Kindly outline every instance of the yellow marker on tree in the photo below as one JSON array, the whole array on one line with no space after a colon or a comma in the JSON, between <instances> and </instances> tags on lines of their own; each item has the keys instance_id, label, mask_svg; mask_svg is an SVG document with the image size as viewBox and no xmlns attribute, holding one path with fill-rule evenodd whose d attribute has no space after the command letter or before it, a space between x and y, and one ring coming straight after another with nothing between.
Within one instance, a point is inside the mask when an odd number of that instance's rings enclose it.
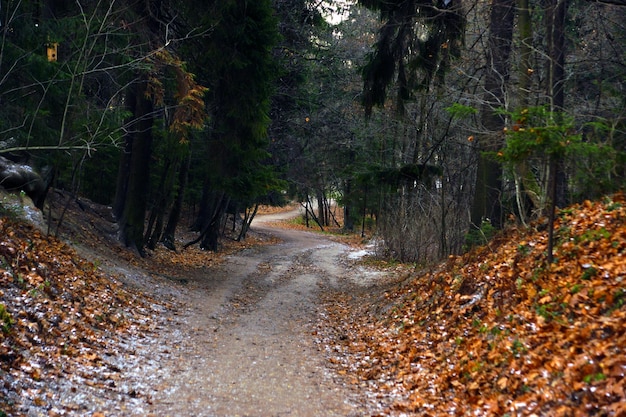
<instances>
[{"instance_id":1,"label":"yellow marker on tree","mask_svg":"<svg viewBox=\"0 0 626 417\"><path fill-rule=\"evenodd\" d=\"M56 62L57 58L58 42L49 42L46 44L47 52L47 57L49 62Z\"/></svg>"}]
</instances>

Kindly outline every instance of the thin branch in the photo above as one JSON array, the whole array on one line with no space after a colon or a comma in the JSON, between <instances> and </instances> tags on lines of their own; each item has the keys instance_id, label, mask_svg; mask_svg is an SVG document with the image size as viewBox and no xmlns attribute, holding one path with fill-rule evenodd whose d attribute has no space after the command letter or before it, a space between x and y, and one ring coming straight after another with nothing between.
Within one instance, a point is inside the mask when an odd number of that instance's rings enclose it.
<instances>
[{"instance_id":1,"label":"thin branch","mask_svg":"<svg viewBox=\"0 0 626 417\"><path fill-rule=\"evenodd\" d=\"M626 0L587 0L593 3L598 3L614 5L619 6L626 6Z\"/></svg>"},{"instance_id":2,"label":"thin branch","mask_svg":"<svg viewBox=\"0 0 626 417\"><path fill-rule=\"evenodd\" d=\"M0 149L0 155L5 153L25 151L56 151L79 150L84 150L90 152L97 150L95 147L89 145L61 146L55 146L31 146L15 147L3 149Z\"/></svg>"}]
</instances>

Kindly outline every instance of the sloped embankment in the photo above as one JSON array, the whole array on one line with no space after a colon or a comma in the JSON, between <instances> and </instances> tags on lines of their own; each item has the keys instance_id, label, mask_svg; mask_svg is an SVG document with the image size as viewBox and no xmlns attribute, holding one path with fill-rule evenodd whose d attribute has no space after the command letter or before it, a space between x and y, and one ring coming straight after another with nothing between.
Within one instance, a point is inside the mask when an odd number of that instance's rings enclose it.
<instances>
[{"instance_id":1,"label":"sloped embankment","mask_svg":"<svg viewBox=\"0 0 626 417\"><path fill-rule=\"evenodd\" d=\"M121 383L123 370L116 364L116 357L125 355L122 338L151 332L156 322L151 318L163 313L163 307L125 289L119 281L101 271L97 264L83 260L72 248L55 238L46 236L31 225L5 217L0 218L0 415L65 415L69 413L97 415L109 407L108 399L129 404L143 401L133 389Z\"/></svg>"},{"instance_id":2,"label":"sloped embankment","mask_svg":"<svg viewBox=\"0 0 626 417\"><path fill-rule=\"evenodd\" d=\"M347 301L330 307L338 321L344 322L345 348L352 356L341 365L355 375L355 383L388 392L393 399L392 410L420 415L525 416L626 416L626 204L622 195L601 202L586 202L561 211L556 226L555 263L546 264L547 232L519 228L509 230L488 245L458 257L452 257L429 273L415 277L401 287L384 294L392 306L386 314L354 312Z\"/></svg>"}]
</instances>

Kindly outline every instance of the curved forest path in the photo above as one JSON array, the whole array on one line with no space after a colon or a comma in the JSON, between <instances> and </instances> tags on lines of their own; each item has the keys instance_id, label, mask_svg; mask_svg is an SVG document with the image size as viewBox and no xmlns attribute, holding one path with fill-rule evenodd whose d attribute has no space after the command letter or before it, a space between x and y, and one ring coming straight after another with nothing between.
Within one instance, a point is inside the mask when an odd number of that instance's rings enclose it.
<instances>
[{"instance_id":1,"label":"curved forest path","mask_svg":"<svg viewBox=\"0 0 626 417\"><path fill-rule=\"evenodd\" d=\"M124 360L135 363L129 377L134 390L149 397L148 404L129 404L118 411L125 415L186 416L302 416L356 416L371 415L375 406L367 403L366 395L357 393L329 368L323 352L328 349L318 334L320 317L323 313L319 295L347 285L359 286L359 280L345 264L345 257L351 248L314 233L273 227L269 222L282 215L260 216L252 226L256 232L271 234L281 240L278 244L252 247L230 256L218 266L208 269L206 274L191 277L170 294L177 303L182 302L184 307L165 320L156 337L149 337L140 345L130 347L134 354Z\"/></svg>"}]
</instances>

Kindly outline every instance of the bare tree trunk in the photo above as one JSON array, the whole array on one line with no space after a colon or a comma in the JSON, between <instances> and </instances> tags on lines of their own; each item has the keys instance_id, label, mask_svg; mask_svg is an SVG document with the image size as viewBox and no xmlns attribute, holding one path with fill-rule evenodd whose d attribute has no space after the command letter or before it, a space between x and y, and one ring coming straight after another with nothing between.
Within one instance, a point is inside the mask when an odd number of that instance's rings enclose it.
<instances>
[{"instance_id":1,"label":"bare tree trunk","mask_svg":"<svg viewBox=\"0 0 626 417\"><path fill-rule=\"evenodd\" d=\"M533 42L529 0L517 0L518 28L520 39L520 55L518 98L520 108L527 108L531 89L532 74L535 73L531 62L532 42ZM539 201L534 197L539 186L536 179L532 173L528 161L522 161L516 164L514 174L516 201L519 218L523 224L526 224L526 218L533 209L539 208Z\"/></svg>"},{"instance_id":2,"label":"bare tree trunk","mask_svg":"<svg viewBox=\"0 0 626 417\"><path fill-rule=\"evenodd\" d=\"M345 202L343 207L344 227L343 226L344 231L350 232L354 230L354 220L352 217L352 207L353 203L352 188L352 179L348 178L345 182L344 187L344 200Z\"/></svg>"},{"instance_id":3,"label":"bare tree trunk","mask_svg":"<svg viewBox=\"0 0 626 417\"><path fill-rule=\"evenodd\" d=\"M317 220L318 224L324 227L328 225L327 207L326 200L324 193L320 190L318 190L317 197L317 206L318 204L317 213L318 211Z\"/></svg>"},{"instance_id":4,"label":"bare tree trunk","mask_svg":"<svg viewBox=\"0 0 626 417\"><path fill-rule=\"evenodd\" d=\"M130 168L132 149L132 139L129 133L126 133L125 142L120 158L117 177L115 198L112 207L113 214L118 220L122 217L124 209L128 187L128 183L130 174Z\"/></svg>"},{"instance_id":5,"label":"bare tree trunk","mask_svg":"<svg viewBox=\"0 0 626 417\"><path fill-rule=\"evenodd\" d=\"M479 227L483 220L489 219L495 227L500 227L502 223L501 193L502 189L502 166L482 153L496 150L501 147L501 132L505 125L505 119L493 110L505 106L506 89L509 76L509 62L512 40L514 16L514 0L493 0L491 9L489 41L487 55L485 87L485 101L483 105L481 119L487 133L481 139L479 145L478 165L475 197L471 215L471 220L474 227Z\"/></svg>"},{"instance_id":6,"label":"bare tree trunk","mask_svg":"<svg viewBox=\"0 0 626 417\"><path fill-rule=\"evenodd\" d=\"M204 235L200 245L201 248L209 251L218 252L219 246L218 248L220 232L220 227L230 200L224 193L219 193L222 195L215 204L215 211L207 226L202 234Z\"/></svg>"},{"instance_id":7,"label":"bare tree trunk","mask_svg":"<svg viewBox=\"0 0 626 417\"><path fill-rule=\"evenodd\" d=\"M547 45L549 64L548 77L549 75L548 94L551 100L551 107L558 118L562 119L560 113L564 107L564 88L565 74L564 70L565 58L565 24L567 5L567 0L547 0L545 22L546 20ZM556 207L565 205L565 196L566 182L562 167L562 157L557 155L551 155L550 160L549 200L548 263L553 263L554 229L554 224ZM556 120L556 123L562 123L562 120Z\"/></svg>"},{"instance_id":8,"label":"bare tree trunk","mask_svg":"<svg viewBox=\"0 0 626 417\"><path fill-rule=\"evenodd\" d=\"M212 199L212 191L211 189L212 185L210 179L206 178L203 185L202 193L199 204L198 211L196 218L191 227L191 230L194 231L201 232L205 224L207 218L212 217L210 202L211 197Z\"/></svg>"},{"instance_id":9,"label":"bare tree trunk","mask_svg":"<svg viewBox=\"0 0 626 417\"><path fill-rule=\"evenodd\" d=\"M208 180L205 184L199 216L196 220L195 225L200 227L200 233L198 237L192 241L185 244L184 249L196 243L200 242L200 248L212 251L218 251L218 241L223 217L229 202L229 199L224 192L212 190Z\"/></svg>"},{"instance_id":10,"label":"bare tree trunk","mask_svg":"<svg viewBox=\"0 0 626 417\"><path fill-rule=\"evenodd\" d=\"M161 235L163 224L163 219L168 202L167 200L170 190L168 190L168 178L170 169L173 168L171 159L167 158L163 170L159 184L155 191L156 196L152 198L152 203L145 233L144 239L147 243L146 244L149 249L155 249Z\"/></svg>"},{"instance_id":11,"label":"bare tree trunk","mask_svg":"<svg viewBox=\"0 0 626 417\"><path fill-rule=\"evenodd\" d=\"M181 214L185 191L187 187L191 157L191 153L188 152L180 168L178 180L178 189L175 196L173 205L170 211L166 227L164 232L162 241L165 247L172 250L175 250L175 233Z\"/></svg>"},{"instance_id":12,"label":"bare tree trunk","mask_svg":"<svg viewBox=\"0 0 626 417\"><path fill-rule=\"evenodd\" d=\"M77 199L77 197L80 187L79 175L77 173L85 160L86 154L83 154L79 161L75 163L72 171L71 180L71 187L67 199L59 216L56 227L55 233L55 237L59 237L60 229L63 223L65 215L68 209L71 202Z\"/></svg>"},{"instance_id":13,"label":"bare tree trunk","mask_svg":"<svg viewBox=\"0 0 626 417\"><path fill-rule=\"evenodd\" d=\"M259 204L258 203L254 205L252 210L246 208L242 225L237 241L244 240L250 228L252 222L259 208Z\"/></svg>"},{"instance_id":14,"label":"bare tree trunk","mask_svg":"<svg viewBox=\"0 0 626 417\"><path fill-rule=\"evenodd\" d=\"M309 216L313 219L316 224L320 227L321 231L324 231L324 227L317 216L315 215L312 204L309 197L307 195L307 200L305 205L304 206L305 210L305 214L307 221L307 227L309 227L309 221L308 223Z\"/></svg>"},{"instance_id":15,"label":"bare tree trunk","mask_svg":"<svg viewBox=\"0 0 626 417\"><path fill-rule=\"evenodd\" d=\"M130 99L135 121L131 128L133 131L129 139L131 143L130 168L127 189L124 201L124 208L120 224L120 239L126 246L134 248L143 256L144 252L144 241L143 237L144 225L147 202L147 195L149 180L149 169L151 153L153 116L152 115L153 108L150 100L146 98L147 80L143 80L134 86Z\"/></svg>"}]
</instances>

